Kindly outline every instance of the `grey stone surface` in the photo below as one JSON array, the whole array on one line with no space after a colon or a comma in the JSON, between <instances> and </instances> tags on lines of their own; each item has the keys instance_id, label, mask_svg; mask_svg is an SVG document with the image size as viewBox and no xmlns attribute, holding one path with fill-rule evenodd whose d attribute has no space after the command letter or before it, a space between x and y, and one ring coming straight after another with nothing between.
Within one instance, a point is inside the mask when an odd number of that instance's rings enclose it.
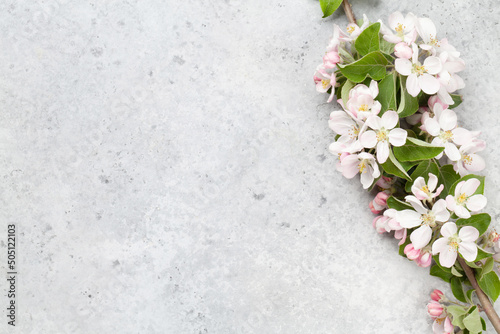
<instances>
[{"instance_id":1,"label":"grey stone surface","mask_svg":"<svg viewBox=\"0 0 500 334\"><path fill-rule=\"evenodd\" d=\"M316 93L311 78L332 32L333 21L345 27L343 12L322 20L317 0L136 1L80 1L72 0L16 1L7 0L0 2L0 147L1 199L0 266L6 271L6 225L14 222L18 230L18 316L16 329L6 326L5 310L1 312L0 333L431 333L431 323L425 308L431 290L447 286L396 254L397 244L391 237L379 237L371 226L372 215L366 206L370 198L357 182L345 180L335 169L335 159L326 149L334 137L326 123L333 106L325 103L325 96ZM355 13L385 20L394 9L434 19L441 38L445 36L462 52L467 64L463 104L458 110L460 121L467 128L482 130L486 142L488 212L497 220L500 215L499 116L499 8L495 1L352 1ZM1 308L6 308L4 281Z\"/></svg>"}]
</instances>

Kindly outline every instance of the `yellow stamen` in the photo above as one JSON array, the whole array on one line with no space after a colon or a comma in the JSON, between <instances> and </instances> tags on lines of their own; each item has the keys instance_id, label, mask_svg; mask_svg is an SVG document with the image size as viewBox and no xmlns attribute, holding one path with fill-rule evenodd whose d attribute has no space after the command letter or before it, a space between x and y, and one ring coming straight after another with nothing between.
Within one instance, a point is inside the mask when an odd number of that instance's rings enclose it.
<instances>
[{"instance_id":1,"label":"yellow stamen","mask_svg":"<svg viewBox=\"0 0 500 334\"><path fill-rule=\"evenodd\" d=\"M429 214L424 214L421 216L422 224L423 225L427 225L433 227L435 226L435 217L433 215Z\"/></svg>"},{"instance_id":2,"label":"yellow stamen","mask_svg":"<svg viewBox=\"0 0 500 334\"><path fill-rule=\"evenodd\" d=\"M330 80L322 79L321 81L323 89L327 89L327 88L330 84Z\"/></svg>"},{"instance_id":3,"label":"yellow stamen","mask_svg":"<svg viewBox=\"0 0 500 334\"><path fill-rule=\"evenodd\" d=\"M365 173L366 171L367 166L365 160L363 160L358 164L358 168L360 172L361 173Z\"/></svg>"},{"instance_id":4,"label":"yellow stamen","mask_svg":"<svg viewBox=\"0 0 500 334\"><path fill-rule=\"evenodd\" d=\"M453 133L449 130L447 131L441 132L439 136L442 141L447 142L453 139Z\"/></svg>"},{"instance_id":5,"label":"yellow stamen","mask_svg":"<svg viewBox=\"0 0 500 334\"><path fill-rule=\"evenodd\" d=\"M383 130L379 130L381 131L378 131L376 135L377 141L385 141L389 138L388 137L387 131Z\"/></svg>"},{"instance_id":6,"label":"yellow stamen","mask_svg":"<svg viewBox=\"0 0 500 334\"><path fill-rule=\"evenodd\" d=\"M403 31L404 30L404 26L400 23L395 27L395 31L398 32L398 33Z\"/></svg>"},{"instance_id":7,"label":"yellow stamen","mask_svg":"<svg viewBox=\"0 0 500 334\"><path fill-rule=\"evenodd\" d=\"M430 193L430 191L427 185L425 185L421 188L421 192L422 191L427 194L429 195Z\"/></svg>"},{"instance_id":8,"label":"yellow stamen","mask_svg":"<svg viewBox=\"0 0 500 334\"><path fill-rule=\"evenodd\" d=\"M413 73L415 73L420 76L427 72L426 68L418 63L414 64L413 65Z\"/></svg>"},{"instance_id":9,"label":"yellow stamen","mask_svg":"<svg viewBox=\"0 0 500 334\"><path fill-rule=\"evenodd\" d=\"M359 111L367 111L368 109L368 105L364 104L362 104L361 106L360 104Z\"/></svg>"},{"instance_id":10,"label":"yellow stamen","mask_svg":"<svg viewBox=\"0 0 500 334\"><path fill-rule=\"evenodd\" d=\"M462 193L457 199L458 204L462 204L466 202L468 198L468 196L464 193Z\"/></svg>"},{"instance_id":11,"label":"yellow stamen","mask_svg":"<svg viewBox=\"0 0 500 334\"><path fill-rule=\"evenodd\" d=\"M351 34L354 32L355 28L353 25L347 27L347 31L350 35Z\"/></svg>"},{"instance_id":12,"label":"yellow stamen","mask_svg":"<svg viewBox=\"0 0 500 334\"><path fill-rule=\"evenodd\" d=\"M464 155L463 154L462 159L464 163L464 164L471 165L473 160L471 156L469 155Z\"/></svg>"}]
</instances>

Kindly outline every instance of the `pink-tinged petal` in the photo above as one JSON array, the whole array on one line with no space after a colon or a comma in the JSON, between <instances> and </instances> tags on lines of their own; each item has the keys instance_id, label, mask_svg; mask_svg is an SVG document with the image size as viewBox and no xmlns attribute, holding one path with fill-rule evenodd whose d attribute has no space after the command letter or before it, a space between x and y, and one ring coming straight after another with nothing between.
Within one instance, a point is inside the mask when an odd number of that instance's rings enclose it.
<instances>
[{"instance_id":1,"label":"pink-tinged petal","mask_svg":"<svg viewBox=\"0 0 500 334\"><path fill-rule=\"evenodd\" d=\"M350 155L342 159L341 163L343 176L349 179L353 178L353 177L359 173L359 160L357 156L355 155Z\"/></svg>"},{"instance_id":2,"label":"pink-tinged petal","mask_svg":"<svg viewBox=\"0 0 500 334\"><path fill-rule=\"evenodd\" d=\"M471 217L471 215L469 211L463 206L459 205L457 205L454 210L455 214L460 218L464 218L466 219Z\"/></svg>"},{"instance_id":3,"label":"pink-tinged petal","mask_svg":"<svg viewBox=\"0 0 500 334\"><path fill-rule=\"evenodd\" d=\"M428 173L429 178L428 181L428 187L431 192L435 190L436 186L437 186L438 180L437 176L431 173Z\"/></svg>"},{"instance_id":4,"label":"pink-tinged petal","mask_svg":"<svg viewBox=\"0 0 500 334\"><path fill-rule=\"evenodd\" d=\"M439 80L435 77L427 73L425 73L418 77L418 83L421 89L427 94L431 95L435 94L439 91L440 85Z\"/></svg>"},{"instance_id":5,"label":"pink-tinged petal","mask_svg":"<svg viewBox=\"0 0 500 334\"><path fill-rule=\"evenodd\" d=\"M414 249L420 249L424 247L428 244L431 239L432 235L432 229L427 225L423 225L415 230L411 233L410 238L411 242L413 243Z\"/></svg>"},{"instance_id":6,"label":"pink-tinged petal","mask_svg":"<svg viewBox=\"0 0 500 334\"><path fill-rule=\"evenodd\" d=\"M472 134L469 130L459 127L456 128L452 130L453 138L453 142L458 145L463 145L470 142L473 138Z\"/></svg>"},{"instance_id":7,"label":"pink-tinged petal","mask_svg":"<svg viewBox=\"0 0 500 334\"><path fill-rule=\"evenodd\" d=\"M455 188L455 197L458 196L460 196L463 191L462 190L463 187L465 183L465 181L460 181L462 182L459 182Z\"/></svg>"},{"instance_id":8,"label":"pink-tinged petal","mask_svg":"<svg viewBox=\"0 0 500 334\"><path fill-rule=\"evenodd\" d=\"M452 222L450 222L443 224L443 226L441 227L441 231L440 231L443 237L450 237L457 233L457 226L456 224Z\"/></svg>"},{"instance_id":9,"label":"pink-tinged petal","mask_svg":"<svg viewBox=\"0 0 500 334\"><path fill-rule=\"evenodd\" d=\"M437 189L432 197L436 197L440 195L444 188L444 186L442 183Z\"/></svg>"},{"instance_id":10,"label":"pink-tinged petal","mask_svg":"<svg viewBox=\"0 0 500 334\"><path fill-rule=\"evenodd\" d=\"M459 248L458 250L465 260L471 262L475 260L477 256L478 250L477 245L473 242L462 242L459 244Z\"/></svg>"},{"instance_id":11,"label":"pink-tinged petal","mask_svg":"<svg viewBox=\"0 0 500 334\"><path fill-rule=\"evenodd\" d=\"M450 268L455 264L457 257L457 251L456 249L452 247L448 247L447 249L439 253L439 260L440 264L444 267Z\"/></svg>"},{"instance_id":12,"label":"pink-tinged petal","mask_svg":"<svg viewBox=\"0 0 500 334\"><path fill-rule=\"evenodd\" d=\"M398 128L391 130L388 135L389 141L392 145L397 147L402 146L406 143L407 136L407 132L403 129L399 128Z\"/></svg>"},{"instance_id":13,"label":"pink-tinged petal","mask_svg":"<svg viewBox=\"0 0 500 334\"><path fill-rule=\"evenodd\" d=\"M457 161L461 159L461 155L458 149L455 144L448 142L446 143L445 144L445 148L444 152L449 159L453 161Z\"/></svg>"},{"instance_id":14,"label":"pink-tinged petal","mask_svg":"<svg viewBox=\"0 0 500 334\"><path fill-rule=\"evenodd\" d=\"M411 74L412 70L412 64L410 60L401 58L399 58L395 60L395 68L397 72L405 76L409 76Z\"/></svg>"},{"instance_id":15,"label":"pink-tinged petal","mask_svg":"<svg viewBox=\"0 0 500 334\"><path fill-rule=\"evenodd\" d=\"M479 232L475 227L469 226L465 226L460 229L459 234L459 238L464 242L472 242L476 241L479 237Z\"/></svg>"},{"instance_id":16,"label":"pink-tinged petal","mask_svg":"<svg viewBox=\"0 0 500 334\"><path fill-rule=\"evenodd\" d=\"M337 133L341 135L345 135L349 133L355 124L354 120L342 110L337 110L339 111L333 111L330 115L329 121L328 123L330 128Z\"/></svg>"},{"instance_id":17,"label":"pink-tinged petal","mask_svg":"<svg viewBox=\"0 0 500 334\"><path fill-rule=\"evenodd\" d=\"M397 124L399 120L399 117L396 111L388 110L382 115L381 120L382 125L386 130L393 129Z\"/></svg>"},{"instance_id":18,"label":"pink-tinged petal","mask_svg":"<svg viewBox=\"0 0 500 334\"><path fill-rule=\"evenodd\" d=\"M428 211L422 204L420 200L419 200L415 197L411 195L407 195L405 198L406 201L420 214L427 214L428 212Z\"/></svg>"},{"instance_id":19,"label":"pink-tinged petal","mask_svg":"<svg viewBox=\"0 0 500 334\"><path fill-rule=\"evenodd\" d=\"M453 105L454 103L454 102L450 94L449 94L444 86L441 86L437 94L437 95L441 101L442 100L445 103L449 105Z\"/></svg>"},{"instance_id":20,"label":"pink-tinged petal","mask_svg":"<svg viewBox=\"0 0 500 334\"><path fill-rule=\"evenodd\" d=\"M425 44L420 44L419 47L424 50L427 51L431 50L433 47L431 45Z\"/></svg>"},{"instance_id":21,"label":"pink-tinged petal","mask_svg":"<svg viewBox=\"0 0 500 334\"><path fill-rule=\"evenodd\" d=\"M412 53L413 53L412 49L405 43L404 42L400 42L395 45L394 49L396 57L400 58L409 59L412 57Z\"/></svg>"},{"instance_id":22,"label":"pink-tinged petal","mask_svg":"<svg viewBox=\"0 0 500 334\"><path fill-rule=\"evenodd\" d=\"M448 317L446 317L444 323L444 334L449 334L454 333L454 327L450 318Z\"/></svg>"},{"instance_id":23,"label":"pink-tinged petal","mask_svg":"<svg viewBox=\"0 0 500 334\"><path fill-rule=\"evenodd\" d=\"M368 117L365 124L369 127L373 129L378 130L382 128L383 127L381 118L377 116L371 115L373 116Z\"/></svg>"},{"instance_id":24,"label":"pink-tinged petal","mask_svg":"<svg viewBox=\"0 0 500 334\"><path fill-rule=\"evenodd\" d=\"M388 19L389 27L393 29L394 31L398 26L400 24L404 24L405 19L401 12L397 11L391 14L390 14Z\"/></svg>"},{"instance_id":25,"label":"pink-tinged petal","mask_svg":"<svg viewBox=\"0 0 500 334\"><path fill-rule=\"evenodd\" d=\"M429 74L435 75L442 71L442 67L441 60L437 57L431 56L426 58L423 64L423 65Z\"/></svg>"},{"instance_id":26,"label":"pink-tinged petal","mask_svg":"<svg viewBox=\"0 0 500 334\"><path fill-rule=\"evenodd\" d=\"M376 101L374 101L372 106L371 108L371 112L373 115L377 115L379 114L381 109L381 105L380 102Z\"/></svg>"},{"instance_id":27,"label":"pink-tinged petal","mask_svg":"<svg viewBox=\"0 0 500 334\"><path fill-rule=\"evenodd\" d=\"M376 178L380 177L380 171L377 163L375 162L372 163L373 171L373 177Z\"/></svg>"},{"instance_id":28,"label":"pink-tinged petal","mask_svg":"<svg viewBox=\"0 0 500 334\"><path fill-rule=\"evenodd\" d=\"M427 43L431 41L431 39L435 38L436 34L436 28L433 22L428 18L419 18L417 21L417 26L416 24L417 31L421 38Z\"/></svg>"},{"instance_id":29,"label":"pink-tinged petal","mask_svg":"<svg viewBox=\"0 0 500 334\"><path fill-rule=\"evenodd\" d=\"M432 212L434 212L436 221L442 222L446 222L450 217L450 214L446 207L446 201L443 199L439 199L434 205L432 209Z\"/></svg>"},{"instance_id":30,"label":"pink-tinged petal","mask_svg":"<svg viewBox=\"0 0 500 334\"><path fill-rule=\"evenodd\" d=\"M439 124L441 128L445 131L448 131L454 129L457 125L457 117L456 113L452 110L449 109L445 109L441 114L439 118Z\"/></svg>"},{"instance_id":31,"label":"pink-tinged petal","mask_svg":"<svg viewBox=\"0 0 500 334\"><path fill-rule=\"evenodd\" d=\"M400 230L395 231L394 236L396 239L400 239L400 241L398 244L398 246L400 246L405 243L407 235L407 229L403 228Z\"/></svg>"},{"instance_id":32,"label":"pink-tinged petal","mask_svg":"<svg viewBox=\"0 0 500 334\"><path fill-rule=\"evenodd\" d=\"M407 13L403 23L405 28L404 30L405 32L409 32L413 30L415 26L416 20L416 18L414 14L410 12L411 13Z\"/></svg>"},{"instance_id":33,"label":"pink-tinged petal","mask_svg":"<svg viewBox=\"0 0 500 334\"><path fill-rule=\"evenodd\" d=\"M427 198L427 194L423 191L421 189L426 185L425 183L425 179L422 177L418 177L414 182L412 186L411 187L411 191L415 196L418 200L423 200Z\"/></svg>"},{"instance_id":34,"label":"pink-tinged petal","mask_svg":"<svg viewBox=\"0 0 500 334\"><path fill-rule=\"evenodd\" d=\"M370 130L363 133L360 138L361 145L366 148L372 148L376 146L377 142L377 137L375 132L371 130Z\"/></svg>"},{"instance_id":35,"label":"pink-tinged petal","mask_svg":"<svg viewBox=\"0 0 500 334\"><path fill-rule=\"evenodd\" d=\"M480 186L480 182L479 180L475 178L471 178L471 179L466 180L461 189L461 193L465 193L468 196L470 196L474 194L479 186Z\"/></svg>"},{"instance_id":36,"label":"pink-tinged petal","mask_svg":"<svg viewBox=\"0 0 500 334\"><path fill-rule=\"evenodd\" d=\"M487 203L487 199L484 195L478 194L479 195L474 195L469 198L466 203L467 208L472 212L476 212L481 210L485 207Z\"/></svg>"},{"instance_id":37,"label":"pink-tinged petal","mask_svg":"<svg viewBox=\"0 0 500 334\"><path fill-rule=\"evenodd\" d=\"M386 162L389 156L390 152L389 145L387 142L383 141L382 141L378 143L376 148L377 152L377 161L382 164Z\"/></svg>"},{"instance_id":38,"label":"pink-tinged petal","mask_svg":"<svg viewBox=\"0 0 500 334\"><path fill-rule=\"evenodd\" d=\"M433 136L438 136L440 133L440 126L437 120L435 119L438 117L433 117L435 118L428 118L424 121L425 131L426 131Z\"/></svg>"},{"instance_id":39,"label":"pink-tinged petal","mask_svg":"<svg viewBox=\"0 0 500 334\"><path fill-rule=\"evenodd\" d=\"M406 86L408 93L414 97L416 97L419 93L421 89L419 83L419 81L416 75L417 74L411 74L409 75L406 82Z\"/></svg>"},{"instance_id":40,"label":"pink-tinged petal","mask_svg":"<svg viewBox=\"0 0 500 334\"><path fill-rule=\"evenodd\" d=\"M444 238L440 238L433 243L432 248L432 254L435 255L446 250L449 246L448 245L448 238L446 238L442 237Z\"/></svg>"},{"instance_id":41,"label":"pink-tinged petal","mask_svg":"<svg viewBox=\"0 0 500 334\"><path fill-rule=\"evenodd\" d=\"M470 161L464 162L465 166L465 167L468 171L475 172L483 170L485 167L485 163L484 159L480 156L476 154L469 154Z\"/></svg>"},{"instance_id":42,"label":"pink-tinged petal","mask_svg":"<svg viewBox=\"0 0 500 334\"><path fill-rule=\"evenodd\" d=\"M420 225L421 223L421 214L417 213L416 211L410 210L403 210L397 212L396 219L402 227L407 228L412 228Z\"/></svg>"}]
</instances>

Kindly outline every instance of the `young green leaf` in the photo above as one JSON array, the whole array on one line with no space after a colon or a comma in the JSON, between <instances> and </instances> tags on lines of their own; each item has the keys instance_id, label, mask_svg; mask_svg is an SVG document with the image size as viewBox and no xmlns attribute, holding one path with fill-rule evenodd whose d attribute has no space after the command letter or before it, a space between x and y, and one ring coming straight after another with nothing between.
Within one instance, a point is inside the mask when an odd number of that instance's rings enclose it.
<instances>
[{"instance_id":1,"label":"young green leaf","mask_svg":"<svg viewBox=\"0 0 500 334\"><path fill-rule=\"evenodd\" d=\"M409 181L413 180L412 179L408 174L405 169L401 164L395 157L392 151L390 151L390 153L389 157L387 161L381 165L385 172L405 179Z\"/></svg>"},{"instance_id":2,"label":"young green leaf","mask_svg":"<svg viewBox=\"0 0 500 334\"><path fill-rule=\"evenodd\" d=\"M454 102L454 104L449 106L448 108L451 109L458 107L462 102L463 100L462 96L460 95L451 94L451 96Z\"/></svg>"},{"instance_id":3,"label":"young green leaf","mask_svg":"<svg viewBox=\"0 0 500 334\"><path fill-rule=\"evenodd\" d=\"M400 76L400 103L397 111L400 117L401 118L409 116L414 114L418 110L419 106L418 98L411 95L407 92L406 87L406 82L407 78L403 76Z\"/></svg>"},{"instance_id":4,"label":"young green leaf","mask_svg":"<svg viewBox=\"0 0 500 334\"><path fill-rule=\"evenodd\" d=\"M438 176L439 184L443 184L444 188L440 195L441 198L445 198L449 193L449 191L453 184L456 182L460 179L460 174L456 173L453 167L453 165L445 165L440 167Z\"/></svg>"},{"instance_id":5,"label":"young green leaf","mask_svg":"<svg viewBox=\"0 0 500 334\"><path fill-rule=\"evenodd\" d=\"M342 87L341 93L341 97L345 108L347 105L350 90L354 87L355 84L349 80L348 79Z\"/></svg>"},{"instance_id":6,"label":"young green leaf","mask_svg":"<svg viewBox=\"0 0 500 334\"><path fill-rule=\"evenodd\" d=\"M379 43L380 47L380 51L384 53L385 54L389 55L394 52L394 50L395 44L388 42L381 36L380 37L380 41Z\"/></svg>"},{"instance_id":7,"label":"young green leaf","mask_svg":"<svg viewBox=\"0 0 500 334\"><path fill-rule=\"evenodd\" d=\"M452 292L456 299L462 302L466 302L466 300L462 285L460 278L456 277L452 277L451 280L450 285L451 283L451 288Z\"/></svg>"},{"instance_id":8,"label":"young green leaf","mask_svg":"<svg viewBox=\"0 0 500 334\"><path fill-rule=\"evenodd\" d=\"M471 309L472 311L463 320L463 322L466 328L472 333L477 334L481 332L482 330L481 318L478 311L476 306L475 306Z\"/></svg>"},{"instance_id":9,"label":"young green leaf","mask_svg":"<svg viewBox=\"0 0 500 334\"><path fill-rule=\"evenodd\" d=\"M396 158L400 161L408 161L425 160L432 159L443 151L445 147L434 146L428 143L418 139L414 138L408 137L405 145L398 147L394 147L394 154Z\"/></svg>"},{"instance_id":10,"label":"young green leaf","mask_svg":"<svg viewBox=\"0 0 500 334\"><path fill-rule=\"evenodd\" d=\"M491 221L491 217L489 214L485 213L479 213L481 214L476 214L471 216L471 217L466 219L462 218L457 220L456 223L457 226L466 226L466 225L474 227L479 231L480 236L486 232L489 226Z\"/></svg>"},{"instance_id":11,"label":"young green leaf","mask_svg":"<svg viewBox=\"0 0 500 334\"><path fill-rule=\"evenodd\" d=\"M366 55L371 52L380 50L379 36L380 24L379 22L372 24L365 29L356 39L355 44L356 49L359 53L362 56Z\"/></svg>"},{"instance_id":12,"label":"young green leaf","mask_svg":"<svg viewBox=\"0 0 500 334\"><path fill-rule=\"evenodd\" d=\"M363 82L367 76L377 81L383 79L386 75L386 67L388 63L387 59L383 55L380 51L375 51L370 53L369 53L362 58L350 64L344 65L339 64L338 66L341 73L347 78L353 82L358 83Z\"/></svg>"},{"instance_id":13,"label":"young green leaf","mask_svg":"<svg viewBox=\"0 0 500 334\"><path fill-rule=\"evenodd\" d=\"M497 275L494 271L492 271L482 276L482 278L478 280L478 283L481 288L485 293L487 295L493 300L494 303L500 294L500 281Z\"/></svg>"},{"instance_id":14,"label":"young green leaf","mask_svg":"<svg viewBox=\"0 0 500 334\"><path fill-rule=\"evenodd\" d=\"M476 259L473 261L479 261L486 258L492 257L494 254L485 251L480 247L478 245L478 253Z\"/></svg>"},{"instance_id":15,"label":"young green leaf","mask_svg":"<svg viewBox=\"0 0 500 334\"><path fill-rule=\"evenodd\" d=\"M430 270L430 275L433 276L438 277L445 281L446 282L450 282L451 280L454 276L450 273L445 271L440 267L437 265L433 265Z\"/></svg>"},{"instance_id":16,"label":"young green leaf","mask_svg":"<svg viewBox=\"0 0 500 334\"><path fill-rule=\"evenodd\" d=\"M392 209L394 209L398 211L410 209L410 210L413 209L411 205L395 198L396 197L390 196L387 200L387 206Z\"/></svg>"},{"instance_id":17,"label":"young green leaf","mask_svg":"<svg viewBox=\"0 0 500 334\"><path fill-rule=\"evenodd\" d=\"M451 305L446 308L447 312L452 315L452 324L459 327L464 330L465 326L463 323L463 320L467 311L463 306L455 305Z\"/></svg>"},{"instance_id":18,"label":"young green leaf","mask_svg":"<svg viewBox=\"0 0 500 334\"><path fill-rule=\"evenodd\" d=\"M379 116L388 110L396 110L397 106L396 105L396 74L397 73L393 72L380 81L378 85L379 93L376 99L381 103L381 111Z\"/></svg>"},{"instance_id":19,"label":"young green leaf","mask_svg":"<svg viewBox=\"0 0 500 334\"><path fill-rule=\"evenodd\" d=\"M491 257L487 259L478 274L480 280L485 274L486 274L490 272L494 269L494 266L495 260Z\"/></svg>"},{"instance_id":20,"label":"young green leaf","mask_svg":"<svg viewBox=\"0 0 500 334\"><path fill-rule=\"evenodd\" d=\"M342 2L342 0L320 0L320 5L324 15L323 18L327 17L333 14L338 8Z\"/></svg>"}]
</instances>

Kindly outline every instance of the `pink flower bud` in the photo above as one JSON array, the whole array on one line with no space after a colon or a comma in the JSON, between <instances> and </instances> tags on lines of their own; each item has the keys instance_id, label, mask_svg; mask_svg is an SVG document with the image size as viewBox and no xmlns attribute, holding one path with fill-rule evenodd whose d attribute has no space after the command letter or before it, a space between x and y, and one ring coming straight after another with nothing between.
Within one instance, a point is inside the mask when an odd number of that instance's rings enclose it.
<instances>
[{"instance_id":1,"label":"pink flower bud","mask_svg":"<svg viewBox=\"0 0 500 334\"><path fill-rule=\"evenodd\" d=\"M375 206L374 201L370 201L369 203L369 207L372 213L376 214L380 214L383 209L379 210L377 210Z\"/></svg>"},{"instance_id":2,"label":"pink flower bud","mask_svg":"<svg viewBox=\"0 0 500 334\"><path fill-rule=\"evenodd\" d=\"M376 185L383 189L389 189L391 188L394 181L392 178L384 176L382 176L376 183Z\"/></svg>"},{"instance_id":3,"label":"pink flower bud","mask_svg":"<svg viewBox=\"0 0 500 334\"><path fill-rule=\"evenodd\" d=\"M428 313L433 319L437 318L442 314L444 310L443 305L436 301L431 301L427 306Z\"/></svg>"},{"instance_id":4,"label":"pink flower bud","mask_svg":"<svg viewBox=\"0 0 500 334\"><path fill-rule=\"evenodd\" d=\"M417 259L420 255L420 249L416 250L411 243L404 248L404 252L408 259L413 260Z\"/></svg>"},{"instance_id":5,"label":"pink flower bud","mask_svg":"<svg viewBox=\"0 0 500 334\"><path fill-rule=\"evenodd\" d=\"M409 59L411 58L413 53L412 48L411 48L404 42L400 42L395 45L394 49L396 57L400 58Z\"/></svg>"},{"instance_id":6,"label":"pink flower bud","mask_svg":"<svg viewBox=\"0 0 500 334\"><path fill-rule=\"evenodd\" d=\"M375 217L372 223L373 226L379 234L382 234L389 231L390 230L387 225L387 221L391 218L381 215L376 217Z\"/></svg>"},{"instance_id":7,"label":"pink flower bud","mask_svg":"<svg viewBox=\"0 0 500 334\"><path fill-rule=\"evenodd\" d=\"M432 256L430 252L422 252L420 256L416 261L417 265L421 267L429 267L431 264L432 260Z\"/></svg>"},{"instance_id":8,"label":"pink flower bud","mask_svg":"<svg viewBox=\"0 0 500 334\"><path fill-rule=\"evenodd\" d=\"M340 57L338 53L339 52L333 51L328 51L323 58L323 64L325 68L330 69L334 68L336 65L336 64L340 62Z\"/></svg>"},{"instance_id":9,"label":"pink flower bud","mask_svg":"<svg viewBox=\"0 0 500 334\"><path fill-rule=\"evenodd\" d=\"M386 207L387 205L387 200L390 196L387 192L383 191L381 192L379 192L375 197L374 202L378 205L382 207Z\"/></svg>"},{"instance_id":10,"label":"pink flower bud","mask_svg":"<svg viewBox=\"0 0 500 334\"><path fill-rule=\"evenodd\" d=\"M432 300L438 302L440 301L442 296L444 295L443 292L437 289L435 289L430 295Z\"/></svg>"}]
</instances>

